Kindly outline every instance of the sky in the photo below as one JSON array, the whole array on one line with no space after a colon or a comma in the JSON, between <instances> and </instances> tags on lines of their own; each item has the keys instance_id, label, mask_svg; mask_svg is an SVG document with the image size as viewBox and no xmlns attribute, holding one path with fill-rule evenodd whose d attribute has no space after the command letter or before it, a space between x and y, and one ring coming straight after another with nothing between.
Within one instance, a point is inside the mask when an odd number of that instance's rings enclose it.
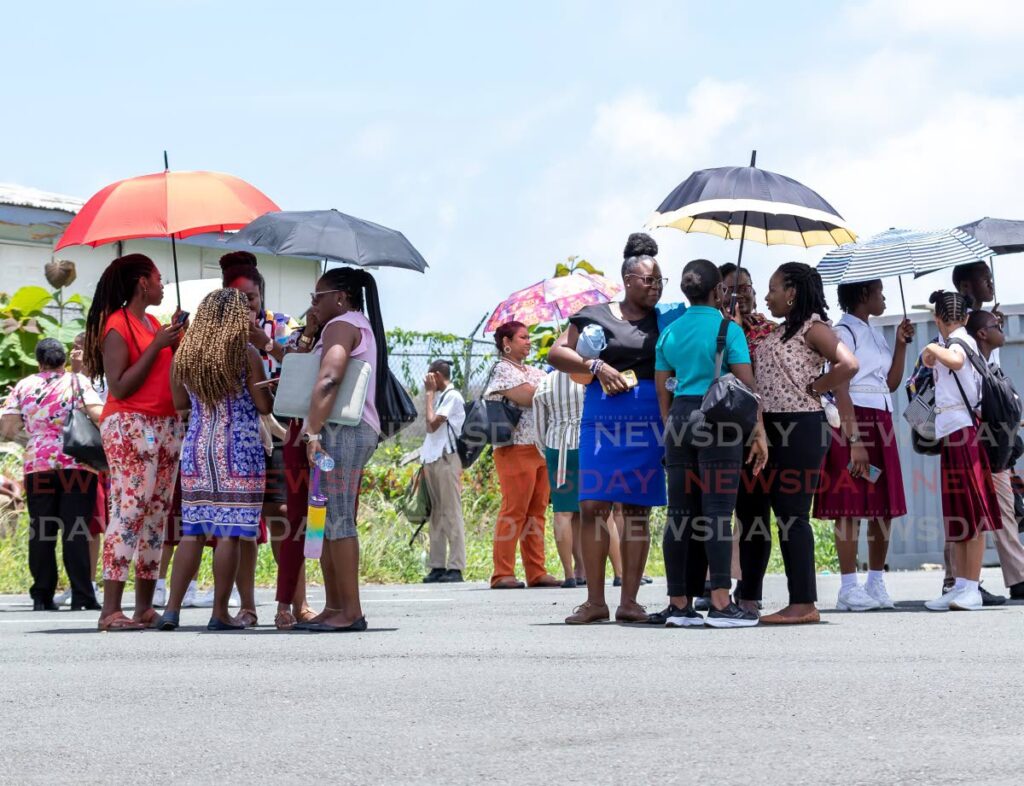
<instances>
[{"instance_id":1,"label":"sky","mask_svg":"<svg viewBox=\"0 0 1024 786\"><path fill-rule=\"evenodd\" d=\"M558 262L576 254L616 277L625 238L642 226L664 197L695 169L746 164L756 148L759 166L788 175L819 192L863 239L891 227L927 229L955 226L981 217L1023 218L1024 59L1016 52L1024 30L1024 4L1008 0L981 0L973 10L951 0L894 0L734 3L521 0L515 3L445 2L104 2L51 4L45 14L27 2L5 5L3 107L0 117L0 180L86 198L111 181L162 169L162 150L168 149L172 168L228 171L256 185L286 210L333 208L401 230L429 261L427 274L382 270L378 276L386 325L466 334L509 293L549 276ZM660 262L670 281L664 300L678 300L681 268L692 257L734 261L738 243L659 228ZM828 250L748 244L744 253L760 297L775 266L790 259L814 263ZM1001 302L1024 302L1024 265L1008 256L996 270ZM949 283L947 275L937 274L907 284L908 304L926 302L928 292Z\"/></svg>"}]
</instances>

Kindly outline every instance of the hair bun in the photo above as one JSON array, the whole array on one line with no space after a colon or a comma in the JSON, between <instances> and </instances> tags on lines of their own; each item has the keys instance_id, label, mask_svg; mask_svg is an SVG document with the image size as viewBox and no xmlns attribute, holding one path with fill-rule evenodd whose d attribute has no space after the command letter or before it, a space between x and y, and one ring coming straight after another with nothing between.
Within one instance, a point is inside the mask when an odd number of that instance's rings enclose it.
<instances>
[{"instance_id":1,"label":"hair bun","mask_svg":"<svg viewBox=\"0 0 1024 786\"><path fill-rule=\"evenodd\" d=\"M942 299L944 294L944 290L936 290L931 293L929 297L929 303L934 305L940 303Z\"/></svg>"},{"instance_id":2,"label":"hair bun","mask_svg":"<svg viewBox=\"0 0 1024 786\"><path fill-rule=\"evenodd\" d=\"M239 250L226 253L220 258L219 264L223 274L230 269L244 266L256 268L258 265L257 257L251 252L243 250Z\"/></svg>"},{"instance_id":3,"label":"hair bun","mask_svg":"<svg viewBox=\"0 0 1024 786\"><path fill-rule=\"evenodd\" d=\"M628 237L623 254L624 260L633 257L647 256L654 257L658 254L658 246L655 240L647 233L633 233Z\"/></svg>"}]
</instances>

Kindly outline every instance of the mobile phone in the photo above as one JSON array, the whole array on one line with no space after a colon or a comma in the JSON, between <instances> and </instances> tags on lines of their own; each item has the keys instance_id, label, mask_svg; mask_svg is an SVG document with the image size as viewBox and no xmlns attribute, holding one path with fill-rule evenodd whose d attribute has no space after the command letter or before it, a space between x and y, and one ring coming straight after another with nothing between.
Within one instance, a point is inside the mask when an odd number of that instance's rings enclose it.
<instances>
[{"instance_id":1,"label":"mobile phone","mask_svg":"<svg viewBox=\"0 0 1024 786\"><path fill-rule=\"evenodd\" d=\"M863 478L872 484L876 483L880 476L882 471L880 468L869 464L869 468L868 475ZM847 467L848 471L852 469L853 465L852 460Z\"/></svg>"},{"instance_id":2,"label":"mobile phone","mask_svg":"<svg viewBox=\"0 0 1024 786\"><path fill-rule=\"evenodd\" d=\"M184 324L190 316L190 313L186 311L180 311L174 320L174 324Z\"/></svg>"},{"instance_id":3,"label":"mobile phone","mask_svg":"<svg viewBox=\"0 0 1024 786\"><path fill-rule=\"evenodd\" d=\"M635 373L632 369L621 372L629 390L635 387L639 384ZM602 381L602 388L606 394L610 394L610 391L605 387Z\"/></svg>"}]
</instances>

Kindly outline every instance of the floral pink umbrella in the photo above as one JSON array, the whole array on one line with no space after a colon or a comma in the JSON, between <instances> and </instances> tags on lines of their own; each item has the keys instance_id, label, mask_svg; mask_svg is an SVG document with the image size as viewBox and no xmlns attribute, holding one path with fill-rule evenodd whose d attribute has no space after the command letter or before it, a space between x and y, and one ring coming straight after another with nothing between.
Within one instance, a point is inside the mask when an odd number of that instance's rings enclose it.
<instances>
[{"instance_id":1,"label":"floral pink umbrella","mask_svg":"<svg viewBox=\"0 0 1024 786\"><path fill-rule=\"evenodd\" d=\"M621 292L621 286L600 275L577 271L570 275L546 279L512 294L495 309L485 326L485 332L491 332L504 323L515 320L529 326L552 321L561 321L574 314L584 306L609 302Z\"/></svg>"}]
</instances>

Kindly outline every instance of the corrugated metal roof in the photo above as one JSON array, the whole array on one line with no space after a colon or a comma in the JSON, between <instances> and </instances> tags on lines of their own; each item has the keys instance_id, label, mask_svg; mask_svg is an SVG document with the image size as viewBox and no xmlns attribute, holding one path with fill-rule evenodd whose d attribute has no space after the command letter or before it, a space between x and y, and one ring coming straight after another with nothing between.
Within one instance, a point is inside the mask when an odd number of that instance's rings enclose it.
<instances>
[{"instance_id":1,"label":"corrugated metal roof","mask_svg":"<svg viewBox=\"0 0 1024 786\"><path fill-rule=\"evenodd\" d=\"M0 183L0 204L28 207L47 210L57 210L73 214L78 212L86 201L76 197L48 192L37 189L10 183Z\"/></svg>"}]
</instances>

